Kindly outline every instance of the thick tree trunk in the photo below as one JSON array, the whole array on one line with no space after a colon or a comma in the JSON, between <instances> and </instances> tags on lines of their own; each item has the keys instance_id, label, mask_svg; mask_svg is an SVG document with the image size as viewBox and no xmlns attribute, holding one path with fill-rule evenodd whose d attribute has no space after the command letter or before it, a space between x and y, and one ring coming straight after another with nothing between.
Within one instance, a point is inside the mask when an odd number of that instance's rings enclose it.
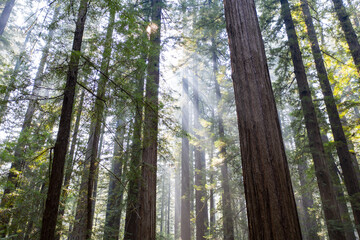
<instances>
[{"instance_id":1,"label":"thick tree trunk","mask_svg":"<svg viewBox=\"0 0 360 240\"><path fill-rule=\"evenodd\" d=\"M182 139L181 162L181 169L182 173L181 180L181 240L191 240L190 221L190 174L189 169L190 171L189 160L189 140L187 136L183 136ZM182 79L183 91L182 119L182 126L183 134L189 134L189 90L188 81L187 77Z\"/></svg>"},{"instance_id":2,"label":"thick tree trunk","mask_svg":"<svg viewBox=\"0 0 360 240\"><path fill-rule=\"evenodd\" d=\"M72 50L67 77L61 114L57 138L54 149L54 157L52 162L48 193L42 223L41 235L40 240L53 240L55 237L55 230L57 219L59 204L64 173L65 162L69 139L72 112L79 65L81 47L85 24L88 5L88 0L81 0L77 19Z\"/></svg>"},{"instance_id":3,"label":"thick tree trunk","mask_svg":"<svg viewBox=\"0 0 360 240\"><path fill-rule=\"evenodd\" d=\"M200 240L205 239L208 234L207 230L208 228L208 208L207 203L206 180L205 152L201 143L202 137L195 133L196 138L199 142L194 146L195 164L195 186L196 184L195 193L195 212L196 216L195 220L196 226L196 240ZM194 124L195 132L200 131L201 127L200 120L200 108L199 89L197 76L196 71L193 77L193 82L194 100L193 98L194 106Z\"/></svg>"},{"instance_id":4,"label":"thick tree trunk","mask_svg":"<svg viewBox=\"0 0 360 240\"><path fill-rule=\"evenodd\" d=\"M122 198L124 190L123 185L121 185L125 183L120 182L123 178L123 168L124 158L122 157L123 147L123 141L124 129L123 122L120 118L117 123L117 127L114 144L114 151L111 170L113 174L110 177L106 214L104 230L104 235L103 240L119 240L119 232L121 216L122 204Z\"/></svg>"},{"instance_id":5,"label":"thick tree trunk","mask_svg":"<svg viewBox=\"0 0 360 240\"><path fill-rule=\"evenodd\" d=\"M256 14L254 0L224 0L226 24L229 41L233 81L241 147L242 165L248 216L249 240L285 239L300 240L302 236L294 197L291 182L279 121L267 65L264 47Z\"/></svg>"},{"instance_id":6,"label":"thick tree trunk","mask_svg":"<svg viewBox=\"0 0 360 240\"><path fill-rule=\"evenodd\" d=\"M358 72L360 75L360 46L358 38L350 20L348 12L347 12L342 0L332 0L335 8L336 14L340 22L341 27L343 31L350 51L354 62Z\"/></svg>"},{"instance_id":7,"label":"thick tree trunk","mask_svg":"<svg viewBox=\"0 0 360 240\"><path fill-rule=\"evenodd\" d=\"M313 57L315 61L317 73L320 83L329 119L332 132L336 143L336 147L344 177L346 187L350 196L353 213L356 225L359 226L357 229L360 235L360 188L359 181L357 177L357 173L360 170L354 168L352 157L348 148L348 145L336 104L328 77L316 34L307 0L301 0L301 4L305 19L307 30L311 45Z\"/></svg>"},{"instance_id":8,"label":"thick tree trunk","mask_svg":"<svg viewBox=\"0 0 360 240\"><path fill-rule=\"evenodd\" d=\"M288 36L288 45L289 45L296 78L303 112L310 146L310 150L313 158L317 180L318 184L327 227L330 239L345 239L345 235L342 227L341 216L337 205L336 196L327 163L327 160L321 138L319 126L314 106L312 101L311 92L308 84L304 66L300 49L295 29L290 10L289 4L287 0L280 0L281 4L281 13L285 23L287 36Z\"/></svg>"},{"instance_id":9,"label":"thick tree trunk","mask_svg":"<svg viewBox=\"0 0 360 240\"><path fill-rule=\"evenodd\" d=\"M15 4L15 0L8 0L6 3L4 8L0 16L0 37L3 34L9 18L13 8Z\"/></svg>"},{"instance_id":10,"label":"thick tree trunk","mask_svg":"<svg viewBox=\"0 0 360 240\"><path fill-rule=\"evenodd\" d=\"M104 106L105 108L104 100L107 82L108 80L108 72L112 48L111 46L114 27L115 14L115 10L111 8L105 42L104 51L102 57L101 68L101 73L97 89L97 95L94 106L94 115L91 121L90 128L89 139L85 155L85 163L83 171L75 219L76 225L75 223L71 238L71 239L76 240L77 238L84 239L90 239L93 220L93 195L95 178L98 167L98 159L97 159L99 144L101 130L101 126L105 118L104 115Z\"/></svg>"},{"instance_id":11,"label":"thick tree trunk","mask_svg":"<svg viewBox=\"0 0 360 240\"><path fill-rule=\"evenodd\" d=\"M160 71L159 67L160 61L160 55L161 41L160 37L161 27L161 22L162 0L151 0L151 12L150 35L151 51L149 51L146 87L146 102L144 116L144 143L142 155L142 174L140 187L139 218L140 219L136 239L151 240L155 239L156 235L156 186L157 164L158 115L158 101L159 87Z\"/></svg>"}]
</instances>

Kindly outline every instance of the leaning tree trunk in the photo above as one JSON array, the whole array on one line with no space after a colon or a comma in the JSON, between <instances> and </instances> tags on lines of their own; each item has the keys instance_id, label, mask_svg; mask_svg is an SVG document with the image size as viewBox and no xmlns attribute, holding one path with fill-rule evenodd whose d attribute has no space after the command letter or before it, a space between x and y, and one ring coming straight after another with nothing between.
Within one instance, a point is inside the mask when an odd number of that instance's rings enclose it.
<instances>
[{"instance_id":1,"label":"leaning tree trunk","mask_svg":"<svg viewBox=\"0 0 360 240\"><path fill-rule=\"evenodd\" d=\"M336 14L340 22L341 27L343 31L350 51L357 70L360 75L360 46L358 38L350 20L348 12L347 12L342 0L332 0L335 8Z\"/></svg>"},{"instance_id":2,"label":"leaning tree trunk","mask_svg":"<svg viewBox=\"0 0 360 240\"><path fill-rule=\"evenodd\" d=\"M13 203L13 199L9 199L9 197L14 190L18 187L18 178L23 169L25 162L23 155L24 150L28 141L28 136L30 132L30 129L35 110L36 110L36 97L39 93L39 88L42 82L42 77L45 67L49 53L50 45L54 35L54 29L52 28L49 32L47 41L43 50L42 55L38 69L34 80L32 93L28 105L18 140L17 144L14 151L14 161L11 165L8 177L8 182L3 195L0 206L7 208L6 212L0 214L1 223L1 228L9 225L10 218L10 214L7 213L8 210L12 208ZM56 8L54 14L51 25L57 20L59 12L59 8ZM6 99L2 110L6 112L6 101L9 99ZM10 95L10 91L7 89L6 93L9 98ZM6 233L6 229L4 229L3 234L7 234ZM5 238L5 235L1 236Z\"/></svg>"},{"instance_id":3,"label":"leaning tree trunk","mask_svg":"<svg viewBox=\"0 0 360 240\"><path fill-rule=\"evenodd\" d=\"M358 165L356 170L352 162L353 161L352 156L349 150L347 140L342 125L341 121L328 77L316 34L307 0L301 0L301 4L305 19L308 34L311 44L312 52L316 67L317 73L323 94L332 132L336 143L335 145L337 150L341 167L344 174L344 181L350 197L354 217L358 232L360 235L360 187L358 177L357 179Z\"/></svg>"},{"instance_id":4,"label":"leaning tree trunk","mask_svg":"<svg viewBox=\"0 0 360 240\"><path fill-rule=\"evenodd\" d=\"M112 48L112 39L114 27L115 14L115 10L111 9L102 58L100 70L101 73L97 89L97 95L94 106L94 115L90 124L90 130L88 143L85 156L85 163L83 171L75 219L76 225L75 223L71 238L75 240L78 238L83 239L83 237L90 240L93 220L93 196L95 177L98 167L98 158L97 160L101 129L104 119L104 100L107 82L108 80L108 72Z\"/></svg>"},{"instance_id":5,"label":"leaning tree trunk","mask_svg":"<svg viewBox=\"0 0 360 240\"><path fill-rule=\"evenodd\" d=\"M341 181L341 177L340 176L341 174L332 155L329 149L326 153L329 159L329 169L334 185L335 191L337 196L338 204L341 216L344 226L346 238L346 240L355 240L356 238L354 232L355 229L352 222L347 204L346 198L345 197L343 185ZM322 134L322 138L323 142L325 145L329 143L329 140L326 134Z\"/></svg>"},{"instance_id":6,"label":"leaning tree trunk","mask_svg":"<svg viewBox=\"0 0 360 240\"><path fill-rule=\"evenodd\" d=\"M184 136L182 138L181 163L181 170L182 174L181 179L181 240L191 240L190 221L190 185L189 150L189 139L185 134L189 134L189 108L188 104L189 100L189 92L188 79L184 77L182 80L183 94L182 117L182 128Z\"/></svg>"},{"instance_id":7,"label":"leaning tree trunk","mask_svg":"<svg viewBox=\"0 0 360 240\"><path fill-rule=\"evenodd\" d=\"M151 0L151 21L150 25L151 29L150 36L150 43L151 45L149 53L148 62L146 88L146 102L144 116L144 143L142 155L142 167L140 187L139 198L139 222L137 234L138 237L135 239L151 240L155 239L156 235L156 186L157 164L157 153L158 121L158 96L159 90L160 68L159 70L161 41L160 37L161 27L161 22L162 0Z\"/></svg>"},{"instance_id":8,"label":"leaning tree trunk","mask_svg":"<svg viewBox=\"0 0 360 240\"><path fill-rule=\"evenodd\" d=\"M227 30L229 41L233 81L241 147L242 165L246 200L247 205L249 232L249 239L256 239L260 240L275 239L281 240L286 239L301 240L301 232L284 146L267 64L264 47L256 14L254 0L225 0L224 4Z\"/></svg>"},{"instance_id":9,"label":"leaning tree trunk","mask_svg":"<svg viewBox=\"0 0 360 240\"><path fill-rule=\"evenodd\" d=\"M79 53L81 49L83 35L88 7L88 0L81 0L77 19L72 50L64 93L63 103L60 120L58 133L54 149L54 155L51 167L51 173L49 181L49 185L45 208L43 216L40 240L53 240L55 237L55 229L56 225L63 178L64 172L65 161L69 140L71 120L76 84L77 80L80 57Z\"/></svg>"},{"instance_id":10,"label":"leaning tree trunk","mask_svg":"<svg viewBox=\"0 0 360 240\"><path fill-rule=\"evenodd\" d=\"M303 114L307 131L310 148L314 163L316 175L326 222L330 239L345 239L344 229L342 227L341 215L337 203L336 196L327 163L327 160L320 134L320 130L314 106L312 101L311 92L308 84L304 66L294 24L292 18L288 1L286 0L280 0L281 6L281 13L285 23L287 36L288 36L288 43L290 50L299 92Z\"/></svg>"},{"instance_id":11,"label":"leaning tree trunk","mask_svg":"<svg viewBox=\"0 0 360 240\"><path fill-rule=\"evenodd\" d=\"M4 8L0 16L0 37L3 34L8 21L10 15L15 4L15 0L8 0L6 3Z\"/></svg>"}]
</instances>

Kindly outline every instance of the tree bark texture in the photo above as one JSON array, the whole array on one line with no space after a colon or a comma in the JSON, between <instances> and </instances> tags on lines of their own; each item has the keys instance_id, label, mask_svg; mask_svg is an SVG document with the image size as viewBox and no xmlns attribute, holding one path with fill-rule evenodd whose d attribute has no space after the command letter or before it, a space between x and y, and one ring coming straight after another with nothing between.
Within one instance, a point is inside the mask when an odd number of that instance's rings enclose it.
<instances>
[{"instance_id":1,"label":"tree bark texture","mask_svg":"<svg viewBox=\"0 0 360 240\"><path fill-rule=\"evenodd\" d=\"M342 226L341 218L338 206L337 205L336 196L327 163L327 160L321 138L319 126L314 106L312 101L311 92L309 87L300 49L295 29L290 10L289 4L287 0L280 0L281 6L281 13L286 27L286 31L288 38L288 42L294 67L295 76L298 86L298 90L300 97L302 109L304 116L310 148L314 163L316 175L326 222L330 239L345 239L345 235Z\"/></svg>"},{"instance_id":2,"label":"tree bark texture","mask_svg":"<svg viewBox=\"0 0 360 240\"><path fill-rule=\"evenodd\" d=\"M255 8L254 0L224 0L226 25L229 41L233 81L240 137L243 175L248 216L249 240L285 239L301 240L301 233L293 191L276 107L266 60L265 52Z\"/></svg>"},{"instance_id":3,"label":"tree bark texture","mask_svg":"<svg viewBox=\"0 0 360 240\"><path fill-rule=\"evenodd\" d=\"M69 69L67 75L67 79L65 88L58 133L54 149L54 157L51 166L51 173L49 181L49 185L45 208L43 216L40 240L53 240L55 237L55 230L56 224L62 185L64 173L64 169L66 156L69 140L71 120L76 85L79 66L81 48L88 6L88 0L81 0L77 19L71 56L69 64Z\"/></svg>"},{"instance_id":4,"label":"tree bark texture","mask_svg":"<svg viewBox=\"0 0 360 240\"><path fill-rule=\"evenodd\" d=\"M357 70L360 75L360 46L358 38L350 20L349 15L344 5L342 0L332 0L335 8L336 14L340 22L341 27L343 31L351 54Z\"/></svg>"},{"instance_id":5,"label":"tree bark texture","mask_svg":"<svg viewBox=\"0 0 360 240\"><path fill-rule=\"evenodd\" d=\"M154 240L156 236L156 186L157 164L158 116L158 101L159 87L160 71L159 67L160 61L160 56L161 40L160 36L161 28L161 24L162 0L151 0L151 23L150 43L151 45L149 53L148 62L146 88L146 102L144 116L144 143L142 155L142 166L139 203L139 220L140 218L137 234L139 236L135 239Z\"/></svg>"},{"instance_id":6,"label":"tree bark texture","mask_svg":"<svg viewBox=\"0 0 360 240\"><path fill-rule=\"evenodd\" d=\"M359 226L357 229L360 235L360 186L356 171L352 162L352 156L349 150L347 140L342 125L341 121L328 77L316 34L307 0L301 0L301 4L305 19L308 34L311 44L312 52L316 67L317 73L320 83L330 123L331 129L333 134L340 163L344 176L344 181L351 200L351 204L356 225Z\"/></svg>"},{"instance_id":7,"label":"tree bark texture","mask_svg":"<svg viewBox=\"0 0 360 240\"><path fill-rule=\"evenodd\" d=\"M181 162L181 169L182 173L181 180L181 240L191 240L190 221L190 184L189 149L189 140L187 136L183 136L182 139ZM183 94L182 117L182 129L185 135L189 133L189 86L187 77L182 79Z\"/></svg>"},{"instance_id":8,"label":"tree bark texture","mask_svg":"<svg viewBox=\"0 0 360 240\"><path fill-rule=\"evenodd\" d=\"M15 0L8 0L6 3L4 8L0 16L0 37L3 34L7 24L9 18L13 8L15 4Z\"/></svg>"}]
</instances>

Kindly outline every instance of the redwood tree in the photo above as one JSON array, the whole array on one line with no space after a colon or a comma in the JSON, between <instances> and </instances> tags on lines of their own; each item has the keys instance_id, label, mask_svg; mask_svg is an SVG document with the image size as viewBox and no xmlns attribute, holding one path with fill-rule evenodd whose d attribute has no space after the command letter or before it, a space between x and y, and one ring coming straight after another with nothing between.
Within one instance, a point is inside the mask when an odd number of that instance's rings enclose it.
<instances>
[{"instance_id":1,"label":"redwood tree","mask_svg":"<svg viewBox=\"0 0 360 240\"><path fill-rule=\"evenodd\" d=\"M281 14L285 24L288 41L295 73L295 77L297 82L299 95L309 142L310 151L314 162L315 170L316 175L326 222L330 239L345 239L345 235L343 229L340 212L338 206L335 192L327 164L327 158L324 149L320 133L320 130L315 110L312 100L310 88L308 84L298 40L294 24L292 18L289 4L287 0L280 0L281 6Z\"/></svg>"},{"instance_id":2,"label":"redwood tree","mask_svg":"<svg viewBox=\"0 0 360 240\"><path fill-rule=\"evenodd\" d=\"M136 233L137 237L135 239L153 240L156 236L156 182L157 170L158 120L158 102L160 71L159 65L160 63L160 53L161 41L160 37L161 27L162 0L151 0L151 22L148 27L151 47L149 52L147 74L145 103L144 122L144 144L142 154L142 167L139 200L139 221L138 230Z\"/></svg>"},{"instance_id":3,"label":"redwood tree","mask_svg":"<svg viewBox=\"0 0 360 240\"><path fill-rule=\"evenodd\" d=\"M293 191L278 117L267 64L263 42L256 13L254 0L224 0L226 25L229 41L233 83L234 87L240 140L244 183L247 205L249 232L249 239L295 239L301 240L301 233Z\"/></svg>"},{"instance_id":4,"label":"redwood tree","mask_svg":"<svg viewBox=\"0 0 360 240\"><path fill-rule=\"evenodd\" d=\"M190 221L190 170L189 163L190 159L189 152L189 140L187 136L183 136L182 139L181 162L181 223L181 240L191 240ZM189 108L188 104L189 98L189 92L188 79L184 77L182 81L183 91L182 119L182 130L185 132L182 134L187 134L189 131Z\"/></svg>"},{"instance_id":5,"label":"redwood tree","mask_svg":"<svg viewBox=\"0 0 360 240\"><path fill-rule=\"evenodd\" d=\"M45 208L43 215L40 240L51 240L55 239L55 230L56 224L62 185L64 173L65 160L69 141L70 129L74 98L79 66L81 47L88 7L88 0L81 0L77 18L71 55L64 94L59 126L56 142L54 148L54 155L51 166L51 172Z\"/></svg>"},{"instance_id":6,"label":"redwood tree","mask_svg":"<svg viewBox=\"0 0 360 240\"><path fill-rule=\"evenodd\" d=\"M353 164L353 156L356 160L356 154L352 155L349 150L347 140L343 128L331 87L327 72L318 41L307 0L301 0L301 4L307 28L307 32L310 40L313 58L314 58L318 77L319 79L330 123L331 128L336 144L336 148L344 175L344 181L350 196L351 196L350 200L356 225L359 226L360 222L360 211L359 207L360 201L360 188L357 176L358 166L356 163L357 170ZM357 227L359 235L360 233L360 229Z\"/></svg>"}]
</instances>

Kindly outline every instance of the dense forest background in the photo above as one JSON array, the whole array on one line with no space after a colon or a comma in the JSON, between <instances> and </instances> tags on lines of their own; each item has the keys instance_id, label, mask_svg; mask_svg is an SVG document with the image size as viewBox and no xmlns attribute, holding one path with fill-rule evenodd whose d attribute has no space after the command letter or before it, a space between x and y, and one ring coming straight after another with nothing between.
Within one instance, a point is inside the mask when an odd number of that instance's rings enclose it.
<instances>
[{"instance_id":1,"label":"dense forest background","mask_svg":"<svg viewBox=\"0 0 360 240\"><path fill-rule=\"evenodd\" d=\"M202 0L91 0L1 0L0 8L0 239L105 239L228 239L332 239L356 240L360 235L360 173L359 169L360 137L360 44L360 0L226 0L222 1Z\"/></svg>"}]
</instances>

